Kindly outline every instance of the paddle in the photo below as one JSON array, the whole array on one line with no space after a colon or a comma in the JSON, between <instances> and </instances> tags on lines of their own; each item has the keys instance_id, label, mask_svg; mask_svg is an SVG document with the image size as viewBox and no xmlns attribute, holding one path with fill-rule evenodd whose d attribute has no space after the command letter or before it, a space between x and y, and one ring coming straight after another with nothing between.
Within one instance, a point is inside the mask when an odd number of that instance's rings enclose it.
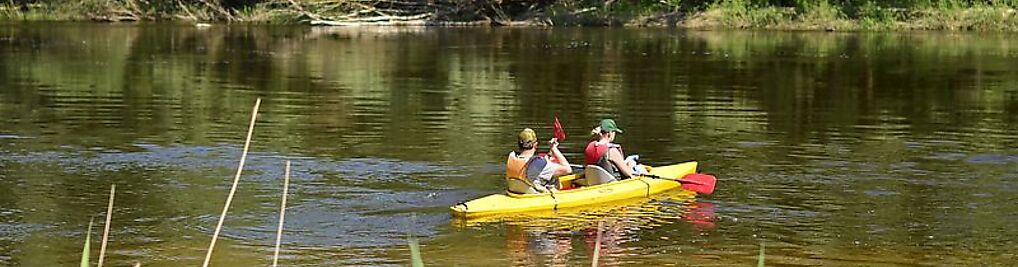
<instances>
[{"instance_id":1,"label":"paddle","mask_svg":"<svg viewBox=\"0 0 1018 267\"><path fill-rule=\"evenodd\" d=\"M565 140L566 137L563 129L556 115L553 125L554 131L554 136L556 140L556 142L560 142ZM548 153L544 153L538 154L543 157L544 156L550 154L550 150ZM557 159L553 157L551 159L552 162L559 163Z\"/></svg>"},{"instance_id":2,"label":"paddle","mask_svg":"<svg viewBox=\"0 0 1018 267\"><path fill-rule=\"evenodd\" d=\"M563 141L567 138L566 137L564 130L557 116L555 116L555 119L553 124L554 130L554 135L558 140L559 141Z\"/></svg>"},{"instance_id":3,"label":"paddle","mask_svg":"<svg viewBox=\"0 0 1018 267\"><path fill-rule=\"evenodd\" d=\"M681 183L683 188L689 190L702 194L711 194L714 190L716 182L716 177L706 174L690 173L679 179L672 178L649 174L638 175L640 176L657 179L669 180L679 182ZM585 166L571 164L570 167L581 170L585 168Z\"/></svg>"},{"instance_id":4,"label":"paddle","mask_svg":"<svg viewBox=\"0 0 1018 267\"><path fill-rule=\"evenodd\" d=\"M692 173L686 175L680 179L677 179L648 174L642 174L641 176L657 179L670 180L680 182L683 188L689 190L702 194L711 194L714 190L716 182L716 177L706 174L696 173Z\"/></svg>"}]
</instances>

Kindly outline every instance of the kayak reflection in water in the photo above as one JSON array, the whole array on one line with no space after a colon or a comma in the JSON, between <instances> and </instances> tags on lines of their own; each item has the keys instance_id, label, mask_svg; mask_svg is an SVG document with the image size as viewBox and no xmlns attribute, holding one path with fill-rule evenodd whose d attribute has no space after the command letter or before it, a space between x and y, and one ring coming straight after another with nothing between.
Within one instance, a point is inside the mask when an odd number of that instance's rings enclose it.
<instances>
[{"instance_id":1,"label":"kayak reflection in water","mask_svg":"<svg viewBox=\"0 0 1018 267\"><path fill-rule=\"evenodd\" d=\"M608 266L618 266L622 265L621 259L626 255L628 250L634 249L623 246L624 243L638 239L633 231L639 228L639 223L634 221L624 220L607 220L603 222L603 227L600 231L600 247L597 252L599 265ZM588 229L584 230L584 241L589 253L593 256L595 251L595 247L598 243L598 227L595 226Z\"/></svg>"},{"instance_id":2,"label":"kayak reflection in water","mask_svg":"<svg viewBox=\"0 0 1018 267\"><path fill-rule=\"evenodd\" d=\"M566 229L553 230L545 227L526 226L526 224L506 224L506 244L509 251L513 266L572 266L570 260L574 261L579 257L589 260L589 255L593 255L594 248L597 238L597 226L581 229L574 231ZM628 249L623 244L631 239L631 229L638 229L633 222L619 221L607 221L602 228L599 254L601 265L606 266L618 266L622 262L618 262ZM579 250L586 250L587 255L573 254L574 250L574 240L583 242L575 245L580 245Z\"/></svg>"},{"instance_id":3,"label":"kayak reflection in water","mask_svg":"<svg viewBox=\"0 0 1018 267\"><path fill-rule=\"evenodd\" d=\"M525 226L525 224L512 224L506 225L506 243L509 250L513 266L574 266L569 263L583 257L583 261L589 261L594 252L594 248L597 243L597 224L591 221L595 225L574 231L565 229L553 230L542 227ZM627 251L631 249L622 245L635 237L632 233L632 229L638 229L634 222L609 220L604 223L600 236L599 265L604 266L619 266ZM579 242L574 244L574 240Z\"/></svg>"},{"instance_id":4,"label":"kayak reflection in water","mask_svg":"<svg viewBox=\"0 0 1018 267\"><path fill-rule=\"evenodd\" d=\"M519 194L527 194L540 193L557 190L559 185L558 176L567 175L572 171L567 160L558 148L559 143L555 137L549 140L550 149L548 155L536 155L538 141L536 134L530 127L521 131L518 136L517 150L510 153L507 158L506 175L508 186L508 191Z\"/></svg>"},{"instance_id":5,"label":"kayak reflection in water","mask_svg":"<svg viewBox=\"0 0 1018 267\"><path fill-rule=\"evenodd\" d=\"M522 224L508 224L506 227L506 244L509 251L513 266L568 266L569 257L572 251L572 238L568 233L564 233L537 228L530 229Z\"/></svg>"},{"instance_id":6,"label":"kayak reflection in water","mask_svg":"<svg viewBox=\"0 0 1018 267\"><path fill-rule=\"evenodd\" d=\"M600 246L598 250L598 261L600 266L626 266L626 260L640 250L642 245L638 243L642 235L638 233L643 229L653 228L652 216L661 215L667 217L678 215L684 224L677 225L699 233L710 233L715 227L714 223L716 219L713 205L708 202L698 202L694 201L674 206L678 209L662 208L653 210L666 213L653 215L641 213L646 208L620 209L577 216L536 219L511 220L505 222L506 237L506 245L513 266L576 266L576 261L589 262L594 254L598 241L598 221L603 224L600 230ZM644 205L661 205L652 203ZM674 242L684 242L682 239Z\"/></svg>"},{"instance_id":7,"label":"kayak reflection in water","mask_svg":"<svg viewBox=\"0 0 1018 267\"><path fill-rule=\"evenodd\" d=\"M683 214L681 218L692 226L692 229L701 232L707 232L714 229L716 220L715 209L712 203L696 201L688 204L688 211Z\"/></svg>"},{"instance_id":8,"label":"kayak reflection in water","mask_svg":"<svg viewBox=\"0 0 1018 267\"><path fill-rule=\"evenodd\" d=\"M620 144L613 143L617 135L623 132L612 119L603 119L598 126L591 130L592 139L588 144L584 152L586 165L598 166L617 178L622 179L630 178L636 175L647 173L646 168L636 162L639 156L635 155L625 158Z\"/></svg>"}]
</instances>

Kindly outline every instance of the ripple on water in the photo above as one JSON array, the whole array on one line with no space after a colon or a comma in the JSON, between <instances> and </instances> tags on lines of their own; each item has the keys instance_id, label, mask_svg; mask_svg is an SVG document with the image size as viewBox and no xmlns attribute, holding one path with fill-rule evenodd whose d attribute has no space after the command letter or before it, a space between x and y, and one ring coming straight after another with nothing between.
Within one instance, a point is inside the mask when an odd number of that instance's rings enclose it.
<instances>
[{"instance_id":1,"label":"ripple on water","mask_svg":"<svg viewBox=\"0 0 1018 267\"><path fill-rule=\"evenodd\" d=\"M287 229L311 229L293 233L292 239L304 245L347 247L372 247L402 244L409 229L423 236L435 235L435 227L448 224L447 206L465 198L466 192L437 190L442 177L463 176L450 167L426 163L379 158L361 158L337 161L269 153L249 153L242 180L256 184L255 190L246 192L265 199L278 197L278 183L283 174L283 162L288 159L293 160L291 194L295 198L288 209ZM147 144L138 144L138 151L115 151L111 150L85 151L80 150L9 153L0 154L0 159L27 164L54 163L66 173L88 173L141 169L183 169L199 173L220 170L203 178L229 180L241 152L239 147L225 146L173 146L169 147ZM231 221L242 222L243 226L225 229L224 236L231 239L254 241L271 241L275 236L276 216L265 216L277 205L268 203L255 210L242 210L231 213ZM187 226L202 232L212 232L209 228L218 217L211 214L197 214L188 216L204 223ZM0 228L4 236L17 237L19 232L25 232L23 224ZM185 192L192 192L196 185L181 184L177 185L158 185L182 187ZM410 213L424 212L411 222ZM224 188L229 186L227 182L215 182ZM179 180L171 177L168 181Z\"/></svg>"},{"instance_id":2,"label":"ripple on water","mask_svg":"<svg viewBox=\"0 0 1018 267\"><path fill-rule=\"evenodd\" d=\"M972 164L981 164L1000 165L1005 164L1018 163L1018 154L977 154L979 155L974 155L967 158L965 162Z\"/></svg>"},{"instance_id":3,"label":"ripple on water","mask_svg":"<svg viewBox=\"0 0 1018 267\"><path fill-rule=\"evenodd\" d=\"M235 169L242 150L232 146L176 146L166 147L148 144L136 144L141 151L128 152L113 150L83 151L54 151L11 153L0 155L0 159L9 160L22 163L43 162L55 162L69 172L86 171L115 171L127 168L157 169L166 168L183 168L195 170L226 169ZM360 158L341 161L318 160L313 158L266 153L249 152L244 175L245 179L263 180L268 179L275 180L283 176L283 162L290 159L293 163L292 176L298 179L305 177L316 177L318 170L333 171L355 179L365 179L382 180L402 178L410 174L449 171L450 167L417 162L413 162L376 158Z\"/></svg>"},{"instance_id":4,"label":"ripple on water","mask_svg":"<svg viewBox=\"0 0 1018 267\"><path fill-rule=\"evenodd\" d=\"M900 193L893 191L880 189L877 189L873 190L868 190L864 191L865 194L871 196L879 197L884 196L895 196L900 195Z\"/></svg>"},{"instance_id":5,"label":"ripple on water","mask_svg":"<svg viewBox=\"0 0 1018 267\"><path fill-rule=\"evenodd\" d=\"M941 161L958 161L964 159L969 155L963 153L951 152L939 152L937 153L933 153L929 155L922 157L923 159Z\"/></svg>"},{"instance_id":6,"label":"ripple on water","mask_svg":"<svg viewBox=\"0 0 1018 267\"><path fill-rule=\"evenodd\" d=\"M41 227L30 225L32 224L12 223L0 223L0 241L15 241L23 239L27 234L33 231L41 229Z\"/></svg>"}]
</instances>

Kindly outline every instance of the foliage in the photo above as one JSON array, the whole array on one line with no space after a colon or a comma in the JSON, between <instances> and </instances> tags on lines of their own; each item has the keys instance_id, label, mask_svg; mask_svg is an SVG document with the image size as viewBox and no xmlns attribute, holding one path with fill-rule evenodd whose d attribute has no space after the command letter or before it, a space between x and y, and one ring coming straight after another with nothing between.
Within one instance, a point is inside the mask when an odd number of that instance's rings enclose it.
<instances>
[{"instance_id":1,"label":"foliage","mask_svg":"<svg viewBox=\"0 0 1018 267\"><path fill-rule=\"evenodd\" d=\"M707 14L713 13L719 19L721 24L730 27L742 28L759 27L768 27L777 26L781 23L790 19L792 15L788 9L781 9L771 6L755 6L750 4L748 0L724 0L709 6Z\"/></svg>"},{"instance_id":2,"label":"foliage","mask_svg":"<svg viewBox=\"0 0 1018 267\"><path fill-rule=\"evenodd\" d=\"M858 17L861 28L868 29L886 29L891 27L899 18L892 8L882 7L873 1L866 1L858 10Z\"/></svg>"}]
</instances>

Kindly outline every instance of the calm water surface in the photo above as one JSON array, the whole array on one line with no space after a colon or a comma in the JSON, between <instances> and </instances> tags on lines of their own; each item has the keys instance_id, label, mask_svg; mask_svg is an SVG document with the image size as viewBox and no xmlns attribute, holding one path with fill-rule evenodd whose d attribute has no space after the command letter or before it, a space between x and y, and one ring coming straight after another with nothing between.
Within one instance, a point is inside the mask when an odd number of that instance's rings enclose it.
<instances>
[{"instance_id":1,"label":"calm water surface","mask_svg":"<svg viewBox=\"0 0 1018 267\"><path fill-rule=\"evenodd\" d=\"M486 29L242 27L151 25L0 24L0 263L5 266L72 266L78 261L89 218L104 219L110 184L117 184L118 192L106 262L116 266L195 266L201 263L235 172L253 102L264 99L245 171L212 261L215 266L262 266L270 264L285 159L294 163L281 264L296 265L408 265L407 233L420 237L425 262L433 266L586 265L591 259L598 222L606 226L601 263L610 266L753 266L762 243L770 266L1008 266L1018 261L1018 38L1014 35L935 33L868 34L864 33L695 32L666 29ZM696 160L702 170L720 177L716 194L693 198L683 191L543 218L516 218L486 222L460 222L449 217L448 205L503 190L502 165L519 129L532 126L542 138L550 138L553 116L559 116L569 136L563 145L571 161L580 161L585 134L600 118L614 117L625 131L618 140L652 166Z\"/></svg>"}]
</instances>

